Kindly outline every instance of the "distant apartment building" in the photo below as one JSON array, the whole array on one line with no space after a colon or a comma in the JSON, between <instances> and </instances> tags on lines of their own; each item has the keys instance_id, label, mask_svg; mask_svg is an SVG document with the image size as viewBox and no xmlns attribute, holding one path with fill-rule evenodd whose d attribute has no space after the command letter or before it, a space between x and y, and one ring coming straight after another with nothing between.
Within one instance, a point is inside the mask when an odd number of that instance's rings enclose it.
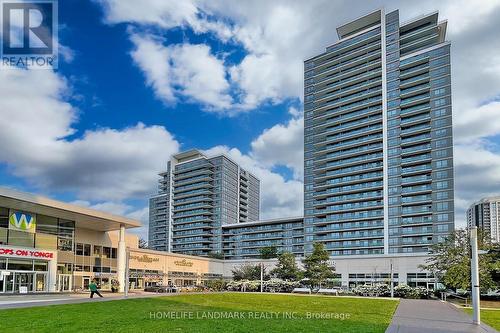
<instances>
[{"instance_id":1,"label":"distant apartment building","mask_svg":"<svg viewBox=\"0 0 500 333\"><path fill-rule=\"evenodd\" d=\"M331 255L371 255L405 253L426 253L431 245L444 239L454 228L454 194L452 120L450 62L450 42L445 41L447 21L439 21L437 11L402 23L397 10L387 14L381 9L336 28L339 40L323 52L304 62L305 163L304 202L305 253L310 252L314 242L323 242Z\"/></svg>"},{"instance_id":2,"label":"distant apartment building","mask_svg":"<svg viewBox=\"0 0 500 333\"><path fill-rule=\"evenodd\" d=\"M500 243L500 196L496 197L484 198L477 202L473 203L467 211L466 214L468 228L475 226L489 234L492 242Z\"/></svg>"},{"instance_id":3,"label":"distant apartment building","mask_svg":"<svg viewBox=\"0 0 500 333\"><path fill-rule=\"evenodd\" d=\"M259 212L260 180L241 167L227 156L223 155L208 157L198 150L190 150L172 156L167 165L167 171L160 173L158 194L150 198L149 245L150 249L179 253L204 256L216 253L222 254L222 229L224 225L259 220Z\"/></svg>"},{"instance_id":4,"label":"distant apartment building","mask_svg":"<svg viewBox=\"0 0 500 333\"><path fill-rule=\"evenodd\" d=\"M284 218L252 222L233 224L223 226L223 254L225 259L233 259L260 258L261 253L261 249L268 247L275 247L278 253L285 252L289 252L294 254L298 257L304 255L304 240L303 217L296 217L294 218Z\"/></svg>"}]
</instances>

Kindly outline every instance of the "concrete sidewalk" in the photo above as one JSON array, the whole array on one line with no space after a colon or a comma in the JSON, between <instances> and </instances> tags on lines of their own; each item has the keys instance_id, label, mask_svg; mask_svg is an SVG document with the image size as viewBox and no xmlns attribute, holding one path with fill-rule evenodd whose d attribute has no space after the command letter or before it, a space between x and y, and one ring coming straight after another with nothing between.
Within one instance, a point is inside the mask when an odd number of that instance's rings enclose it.
<instances>
[{"instance_id":1,"label":"concrete sidewalk","mask_svg":"<svg viewBox=\"0 0 500 333\"><path fill-rule=\"evenodd\" d=\"M55 294L33 295L12 295L0 296L0 310L4 309L19 308L50 305L69 304L92 302L97 302L117 300L122 300L126 297L121 293L103 293L103 299L96 295L90 300L90 293L82 293L80 294ZM172 294L158 293L153 293L136 292L128 294L128 299L137 298L143 298L163 296L167 296Z\"/></svg>"},{"instance_id":2,"label":"concrete sidewalk","mask_svg":"<svg viewBox=\"0 0 500 333\"><path fill-rule=\"evenodd\" d=\"M436 300L419 300L401 299L400 303L386 332L387 333L488 333L498 332L485 324L478 326L472 324L472 317L460 309L449 303Z\"/></svg>"}]
</instances>

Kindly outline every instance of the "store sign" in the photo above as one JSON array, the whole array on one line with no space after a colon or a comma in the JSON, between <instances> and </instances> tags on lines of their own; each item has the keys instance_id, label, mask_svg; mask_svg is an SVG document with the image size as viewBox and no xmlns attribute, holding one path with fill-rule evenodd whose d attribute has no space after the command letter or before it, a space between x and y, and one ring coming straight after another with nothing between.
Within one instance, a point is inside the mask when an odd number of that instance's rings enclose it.
<instances>
[{"instance_id":1,"label":"store sign","mask_svg":"<svg viewBox=\"0 0 500 333\"><path fill-rule=\"evenodd\" d=\"M12 229L25 231L34 233L35 232L36 224L36 217L33 215L27 213L19 212L14 212L10 215L9 220L9 229Z\"/></svg>"},{"instance_id":2,"label":"store sign","mask_svg":"<svg viewBox=\"0 0 500 333\"><path fill-rule=\"evenodd\" d=\"M131 261L132 260L136 260L136 261L149 263L154 262L158 262L159 260L159 258L155 257L150 257L146 255L139 256L137 255L132 255L134 256L130 256Z\"/></svg>"},{"instance_id":3,"label":"store sign","mask_svg":"<svg viewBox=\"0 0 500 333\"><path fill-rule=\"evenodd\" d=\"M0 247L0 255L6 255L18 257L36 258L47 259L53 259L55 255L51 252L40 251L34 250L22 249L8 248Z\"/></svg>"},{"instance_id":4,"label":"store sign","mask_svg":"<svg viewBox=\"0 0 500 333\"><path fill-rule=\"evenodd\" d=\"M174 264L178 266L188 267L192 267L193 266L193 262L190 262L185 259L184 259L180 261L174 261Z\"/></svg>"}]
</instances>

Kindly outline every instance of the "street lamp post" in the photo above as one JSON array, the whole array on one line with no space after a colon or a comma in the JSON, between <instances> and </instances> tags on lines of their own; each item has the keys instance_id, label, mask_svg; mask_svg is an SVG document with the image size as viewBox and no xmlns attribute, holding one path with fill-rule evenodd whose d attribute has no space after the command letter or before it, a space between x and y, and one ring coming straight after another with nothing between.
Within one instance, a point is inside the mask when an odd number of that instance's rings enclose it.
<instances>
[{"instance_id":1,"label":"street lamp post","mask_svg":"<svg viewBox=\"0 0 500 333\"><path fill-rule=\"evenodd\" d=\"M130 253L128 247L126 250L126 254L125 271L125 276L124 297L126 298L128 297L129 287L129 265Z\"/></svg>"},{"instance_id":2,"label":"street lamp post","mask_svg":"<svg viewBox=\"0 0 500 333\"><path fill-rule=\"evenodd\" d=\"M480 322L480 298L479 275L478 248L477 239L477 227L475 226L470 229L471 257L471 273L472 295L473 317L473 323L479 326Z\"/></svg>"},{"instance_id":3,"label":"street lamp post","mask_svg":"<svg viewBox=\"0 0 500 333\"><path fill-rule=\"evenodd\" d=\"M392 299L394 296L394 292L393 273L393 262L391 258L390 263L390 294Z\"/></svg>"}]
</instances>

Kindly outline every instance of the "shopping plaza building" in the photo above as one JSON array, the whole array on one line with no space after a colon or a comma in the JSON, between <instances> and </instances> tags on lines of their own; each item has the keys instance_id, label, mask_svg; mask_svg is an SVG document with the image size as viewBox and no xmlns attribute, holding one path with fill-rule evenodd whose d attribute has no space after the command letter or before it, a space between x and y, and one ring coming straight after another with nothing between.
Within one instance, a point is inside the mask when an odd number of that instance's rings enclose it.
<instances>
[{"instance_id":1,"label":"shopping plaza building","mask_svg":"<svg viewBox=\"0 0 500 333\"><path fill-rule=\"evenodd\" d=\"M127 229L140 227L140 222L130 219L5 188L0 188L0 293L39 292L64 292L79 288L85 289L94 278L103 290L110 290L113 283L118 283L119 289L123 291L125 278L126 262L128 257L130 287L142 289L149 283L170 283L180 286L201 284L208 279L222 278L223 262L217 260L138 249L138 236L126 233Z\"/></svg>"}]
</instances>

